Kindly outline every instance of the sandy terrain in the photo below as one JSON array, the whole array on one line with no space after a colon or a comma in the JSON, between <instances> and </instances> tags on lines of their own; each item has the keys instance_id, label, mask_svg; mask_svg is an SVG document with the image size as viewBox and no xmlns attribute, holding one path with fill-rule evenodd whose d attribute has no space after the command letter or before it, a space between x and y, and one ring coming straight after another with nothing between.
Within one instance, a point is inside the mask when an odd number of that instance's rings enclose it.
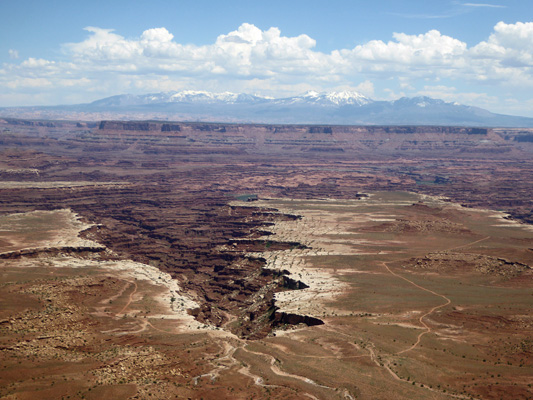
<instances>
[{"instance_id":1,"label":"sandy terrain","mask_svg":"<svg viewBox=\"0 0 533 400\"><path fill-rule=\"evenodd\" d=\"M417 195L375 193L367 199L342 202L265 199L251 205L301 217L293 220L278 220L268 228L272 234L261 237L275 247L275 242L298 242L306 248L248 252L253 258L264 257L268 269L288 271L288 276L309 286L305 289L281 291L274 296L278 311L321 318L326 324L310 327L303 325L278 327L274 334L260 340L243 340L228 332L197 321L186 311L198 307L194 293L187 293L172 276L151 265L113 258L113 253L94 242L77 237L80 232L91 227L70 210L43 211L1 216L2 274L0 301L7 305L0 315L1 362L7 372L0 381L0 395L6 398L32 398L37 391L44 400L63 397L106 398L233 398L237 397L343 399L368 398L387 399L392 391L403 399L500 398L504 390L518 400L531 395L527 382L532 367L527 337L532 330L531 301L525 295L531 288L531 271L521 266L514 275L494 273L491 269L478 270L442 269L439 263L448 254L471 263L492 261L491 252L515 256L511 265L527 265L533 261L527 246L532 240L528 230L513 224L494 224L494 213L465 210L438 199L424 198L423 205ZM503 308L485 306L487 291ZM96 253L66 252L66 248L94 248ZM17 251L31 248L32 252L12 258ZM62 250L55 254L44 253L50 248ZM419 259L425 263L422 269L415 268ZM460 223L465 229L457 231L455 225Z\"/></svg>"}]
</instances>

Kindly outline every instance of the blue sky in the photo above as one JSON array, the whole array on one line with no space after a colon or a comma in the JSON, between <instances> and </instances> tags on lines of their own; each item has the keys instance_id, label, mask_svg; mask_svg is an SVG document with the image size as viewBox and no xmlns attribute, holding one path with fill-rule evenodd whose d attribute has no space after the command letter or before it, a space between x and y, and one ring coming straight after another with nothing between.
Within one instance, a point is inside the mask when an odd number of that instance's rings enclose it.
<instances>
[{"instance_id":1,"label":"blue sky","mask_svg":"<svg viewBox=\"0 0 533 400\"><path fill-rule=\"evenodd\" d=\"M144 1L130 0L56 1L0 0L0 11L4 17L0 29L0 106L69 104L87 102L108 96L125 93L146 93L182 89L242 92L281 97L308 91L356 90L374 99L392 99L422 95L483 107L495 112L533 116L533 6L530 0L412 0L336 1L292 0L260 2L253 1L161 0Z\"/></svg>"}]
</instances>

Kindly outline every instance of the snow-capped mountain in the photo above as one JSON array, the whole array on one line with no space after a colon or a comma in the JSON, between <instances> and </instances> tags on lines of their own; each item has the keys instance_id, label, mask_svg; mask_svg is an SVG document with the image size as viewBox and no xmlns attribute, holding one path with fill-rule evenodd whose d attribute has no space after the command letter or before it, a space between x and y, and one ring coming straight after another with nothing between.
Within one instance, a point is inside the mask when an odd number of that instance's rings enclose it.
<instances>
[{"instance_id":1,"label":"snow-capped mountain","mask_svg":"<svg viewBox=\"0 0 533 400\"><path fill-rule=\"evenodd\" d=\"M348 105L363 106L371 103L374 101L359 93L354 91L328 92L307 91L304 95L275 100L277 104L312 104L328 106L341 106Z\"/></svg>"},{"instance_id":2,"label":"snow-capped mountain","mask_svg":"<svg viewBox=\"0 0 533 400\"><path fill-rule=\"evenodd\" d=\"M41 108L46 115L56 115L61 118L62 113L77 112L109 116L114 114L121 119L168 119L188 121L244 122L278 124L326 124L349 125L451 125L476 126L533 127L533 118L519 117L495 114L483 109L426 97L403 98L393 101L376 101L354 91L324 92L311 91L297 96L281 98L273 98L257 95L227 92L217 93L205 91L184 90L140 95L121 95L105 98L91 103L68 106L42 107L32 107L32 112L37 112ZM0 115L13 116L28 111L7 108L0 111Z\"/></svg>"},{"instance_id":3,"label":"snow-capped mountain","mask_svg":"<svg viewBox=\"0 0 533 400\"><path fill-rule=\"evenodd\" d=\"M440 106L448 104L452 104L458 106L462 105L458 103L447 103L444 101L439 99L435 99L425 96L419 96L411 98L403 97L397 100L392 101L392 104L399 107L418 107L423 108L429 106Z\"/></svg>"},{"instance_id":4,"label":"snow-capped mountain","mask_svg":"<svg viewBox=\"0 0 533 400\"><path fill-rule=\"evenodd\" d=\"M169 93L168 102L180 102L203 103L209 104L216 103L229 103L229 104L246 102L254 102L267 100L267 98L255 95L245 94L239 94L228 92L214 93L203 91L197 91L188 90L179 92Z\"/></svg>"},{"instance_id":5,"label":"snow-capped mountain","mask_svg":"<svg viewBox=\"0 0 533 400\"><path fill-rule=\"evenodd\" d=\"M372 103L374 101L355 91L325 92L309 91L304 94L292 97L282 98L277 99L263 96L240 93L238 94L230 92L215 93L204 91L185 90L183 91L169 92L141 95L125 95L115 96L96 101L90 104L101 106L106 105L111 106L156 104L161 103L181 103L214 104L257 103L314 105L333 106L353 105L360 106Z\"/></svg>"},{"instance_id":6,"label":"snow-capped mountain","mask_svg":"<svg viewBox=\"0 0 533 400\"><path fill-rule=\"evenodd\" d=\"M204 91L185 90L183 91L177 91L156 93L143 95L119 95L95 101L90 105L99 106L108 106L141 105L167 103L187 103L210 104L223 104L246 103L253 103L271 100L265 97L247 94L239 94L228 92L216 93Z\"/></svg>"}]
</instances>

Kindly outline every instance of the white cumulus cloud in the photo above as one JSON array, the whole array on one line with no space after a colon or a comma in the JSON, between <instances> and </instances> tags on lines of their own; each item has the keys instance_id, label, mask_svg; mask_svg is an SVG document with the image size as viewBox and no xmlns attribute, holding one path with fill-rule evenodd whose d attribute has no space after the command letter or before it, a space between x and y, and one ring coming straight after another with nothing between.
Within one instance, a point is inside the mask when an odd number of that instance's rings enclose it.
<instances>
[{"instance_id":1,"label":"white cumulus cloud","mask_svg":"<svg viewBox=\"0 0 533 400\"><path fill-rule=\"evenodd\" d=\"M507 24L503 22L499 22L494 29L494 33L490 35L489 39L480 43L472 48L472 55L478 58L496 60L502 65L521 67L533 67L533 22L525 23Z\"/></svg>"},{"instance_id":2,"label":"white cumulus cloud","mask_svg":"<svg viewBox=\"0 0 533 400\"><path fill-rule=\"evenodd\" d=\"M430 64L445 64L462 55L466 50L466 44L456 39L443 35L438 30L432 30L424 34L416 35L409 35L402 33L394 33L393 37L397 40L386 43L382 41L371 41L363 45L356 46L351 52L356 59L378 62L391 62L405 64L417 64L421 65Z\"/></svg>"},{"instance_id":3,"label":"white cumulus cloud","mask_svg":"<svg viewBox=\"0 0 533 400\"><path fill-rule=\"evenodd\" d=\"M386 96L383 87L394 80L396 87L390 87L388 93L425 91L430 94L430 89L422 89L430 83L436 88L442 80L453 81L456 88L463 84L480 85L479 94L487 92L481 87L504 88L514 87L518 90L531 90L533 86L533 22L517 22L513 24L499 22L487 35L487 39L471 47L461 40L434 30L419 34L393 33L389 41L371 40L349 49L337 49L327 53L316 50L316 40L305 34L286 36L276 26L264 30L252 24L244 23L235 30L218 36L212 43L200 46L180 43L165 27L147 29L136 38L125 38L111 29L86 27L87 35L83 41L63 44L61 60L30 57L25 60L5 63L0 72L0 87L15 95L18 90L41 90L52 98L60 97L59 89L70 90L68 98L89 96L110 95L128 92L174 90L185 88L220 91L250 91L273 95L295 94L304 89L326 90L341 87L358 89L369 96L379 91L382 97ZM443 92L450 98L462 91ZM18 53L11 49L9 55L14 61ZM472 99L474 91L466 92Z\"/></svg>"}]
</instances>

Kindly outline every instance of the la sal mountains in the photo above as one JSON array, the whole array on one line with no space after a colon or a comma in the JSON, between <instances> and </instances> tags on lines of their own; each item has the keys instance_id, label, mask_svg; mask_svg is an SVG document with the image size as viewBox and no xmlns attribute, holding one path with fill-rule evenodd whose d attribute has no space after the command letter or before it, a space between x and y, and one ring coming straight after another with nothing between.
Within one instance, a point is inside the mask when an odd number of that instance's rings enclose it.
<instances>
[{"instance_id":1,"label":"la sal mountains","mask_svg":"<svg viewBox=\"0 0 533 400\"><path fill-rule=\"evenodd\" d=\"M425 97L402 98L392 101L377 101L353 91L323 92L310 91L302 95L283 98L275 98L241 93L239 94L229 92L217 93L202 91L185 90L141 95L124 94L106 98L85 104L63 106L0 108L0 115L5 117L64 118L71 116L80 119L159 119L220 122L245 122L279 124L325 124L348 125L446 125L469 126L533 127L533 118L496 114L481 108Z\"/></svg>"}]
</instances>

